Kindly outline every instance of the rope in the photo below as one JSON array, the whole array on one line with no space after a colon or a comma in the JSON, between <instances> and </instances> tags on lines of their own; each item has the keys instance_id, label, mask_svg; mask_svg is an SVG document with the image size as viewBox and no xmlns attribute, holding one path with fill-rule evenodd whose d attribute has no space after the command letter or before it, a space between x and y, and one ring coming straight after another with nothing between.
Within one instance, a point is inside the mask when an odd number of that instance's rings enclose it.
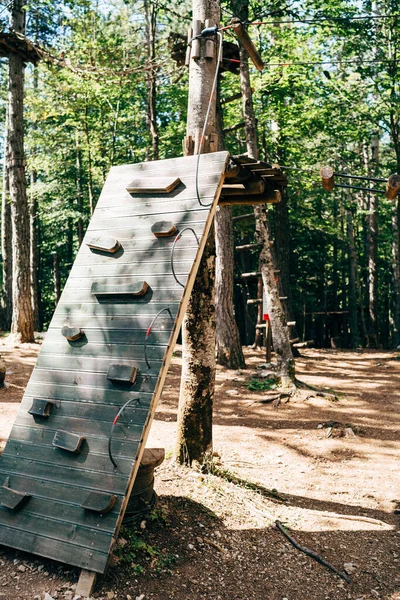
<instances>
[{"instance_id":1,"label":"rope","mask_svg":"<svg viewBox=\"0 0 400 600\"><path fill-rule=\"evenodd\" d=\"M116 467L117 469L117 464L112 454L112 438L115 427L117 424L120 417L129 404L135 401L138 403L141 401L137 398L133 398L128 401L121 407L113 421L110 434L108 441L108 451L109 457L115 469Z\"/></svg>"},{"instance_id":2,"label":"rope","mask_svg":"<svg viewBox=\"0 0 400 600\"><path fill-rule=\"evenodd\" d=\"M213 200L211 203L207 204L202 203L199 192L198 185L198 181L200 158L209 117L217 83L222 53L223 36L218 30L216 33L219 37L220 41L215 74L205 119L201 137L198 150L196 168L196 175L195 179L196 187L196 193L199 204L204 207L209 207L213 204Z\"/></svg>"},{"instance_id":3,"label":"rope","mask_svg":"<svg viewBox=\"0 0 400 600\"><path fill-rule=\"evenodd\" d=\"M147 355L147 342L152 330L152 328L155 322L161 313L165 311L168 312L172 321L174 320L171 312L169 308L170 307L164 307L158 312L151 322L151 323L147 330L145 338L144 347L144 355L146 364L149 370L150 368L150 364Z\"/></svg>"},{"instance_id":4,"label":"rope","mask_svg":"<svg viewBox=\"0 0 400 600\"><path fill-rule=\"evenodd\" d=\"M182 287L185 287L185 284L182 284L178 279L175 272L173 261L175 247L177 242L181 239L183 232L187 231L188 230L192 231L196 239L198 245L199 247L200 243L197 235L193 228L189 227L186 227L179 232L174 241L172 247L170 261L172 273L176 282Z\"/></svg>"}]
</instances>

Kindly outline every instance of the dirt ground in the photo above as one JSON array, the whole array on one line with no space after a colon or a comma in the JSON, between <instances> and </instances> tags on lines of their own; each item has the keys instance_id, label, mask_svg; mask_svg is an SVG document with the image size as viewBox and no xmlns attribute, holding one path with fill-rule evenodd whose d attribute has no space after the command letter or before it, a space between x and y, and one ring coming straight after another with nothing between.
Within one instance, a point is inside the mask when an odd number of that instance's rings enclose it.
<instances>
[{"instance_id":1,"label":"dirt ground","mask_svg":"<svg viewBox=\"0 0 400 600\"><path fill-rule=\"evenodd\" d=\"M262 353L246 350L247 370L238 371L218 370L214 422L215 474L205 474L176 466L173 456L181 358L174 358L147 446L166 448L166 462L157 470L155 486L160 500L154 512L134 528L123 528L116 552L115 566L98 580L93 597L101 599L151 600L335 600L400 600L399 468L400 426L400 353L377 351L356 352L307 349L296 362L298 376L303 382L339 393L339 400L307 393L278 407L265 402L268 392L248 390L248 384L257 376L264 361ZM0 600L79 599L75 595L78 570L0 546ZM7 387L0 391L0 447L7 437L40 346L27 344L11 351L3 341L0 350L8 365ZM353 581L349 584L292 546L274 526L278 518L298 542L319 554L341 571L346 569Z\"/></svg>"}]
</instances>

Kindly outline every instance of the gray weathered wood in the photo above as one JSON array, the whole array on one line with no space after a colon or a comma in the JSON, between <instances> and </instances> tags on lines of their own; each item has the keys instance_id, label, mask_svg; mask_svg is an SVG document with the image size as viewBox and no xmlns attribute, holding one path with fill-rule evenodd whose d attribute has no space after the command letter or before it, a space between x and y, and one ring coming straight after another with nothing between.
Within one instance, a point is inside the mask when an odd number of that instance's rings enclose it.
<instances>
[{"instance_id":1,"label":"gray weathered wood","mask_svg":"<svg viewBox=\"0 0 400 600\"><path fill-rule=\"evenodd\" d=\"M95 585L96 579L96 575L93 571L89 571L85 569L82 569L81 572L76 589L76 595L82 596L84 598L89 598L92 594Z\"/></svg>"},{"instance_id":2,"label":"gray weathered wood","mask_svg":"<svg viewBox=\"0 0 400 600\"><path fill-rule=\"evenodd\" d=\"M216 209L228 153L218 153L211 157L203 157L200 190L212 205L211 209L198 205L194 178L196 163L192 158L157 161L153 164L120 166L112 169L49 328L10 436L0 460L0 484L11 474L12 488L31 497L23 510L13 511L0 506L0 543L100 573L105 571L113 542L116 537L141 458L151 421L163 384L195 274ZM192 241L176 250L176 265L188 287L183 291L173 278L170 266L170 255L174 237L156 237L150 228L161 219L171 220L179 230L189 226L194 228L200 241L200 248ZM166 197L154 192L143 197L139 193L133 197L125 190L133 179L178 176L183 182ZM149 284L146 294L132 298L92 295L92 284L108 285L121 291L129 278ZM82 507L91 492L116 498L114 507L108 512L97 513ZM107 376L111 364L127 367L132 374L132 365L138 368L136 380L128 385L120 380L108 381ZM126 407L113 431L112 447L119 466L115 469L108 455L108 443L114 419L121 407L133 398L137 400ZM168 306L176 324L166 314L155 321L147 346L148 368L144 360L143 347L148 327L158 312ZM61 331L64 325L84 331L84 336L73 341L64 338ZM104 236L118 240L120 247L111 252L112 245L93 240ZM40 401L44 415L29 413L35 399ZM49 402L57 403L45 419Z\"/></svg>"},{"instance_id":3,"label":"gray weathered wood","mask_svg":"<svg viewBox=\"0 0 400 600\"><path fill-rule=\"evenodd\" d=\"M60 430L56 432L53 441L53 445L61 449L65 450L69 452L76 453L80 452L82 444L85 438L76 434L65 431Z\"/></svg>"},{"instance_id":4,"label":"gray weathered wood","mask_svg":"<svg viewBox=\"0 0 400 600\"><path fill-rule=\"evenodd\" d=\"M164 193L169 193L175 189L181 182L180 177L153 177L149 178L141 178L135 179L129 183L126 189L129 193L134 194Z\"/></svg>"}]
</instances>

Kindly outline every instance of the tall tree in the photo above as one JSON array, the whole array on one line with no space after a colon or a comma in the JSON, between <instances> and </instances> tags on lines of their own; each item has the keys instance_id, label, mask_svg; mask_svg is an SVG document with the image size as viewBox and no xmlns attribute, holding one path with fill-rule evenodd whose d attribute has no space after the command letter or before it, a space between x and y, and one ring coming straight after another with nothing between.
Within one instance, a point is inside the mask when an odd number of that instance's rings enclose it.
<instances>
[{"instance_id":1,"label":"tall tree","mask_svg":"<svg viewBox=\"0 0 400 600\"><path fill-rule=\"evenodd\" d=\"M214 231L212 231L207 242L184 320L182 331L183 351L183 361L178 416L178 430L176 450L177 457L180 462L190 464L194 461L203 463L212 448L212 411L215 386L216 361L215 356L215 306L214 302L215 258ZM193 47L189 70L189 101L185 145L187 154L196 154L203 143L201 135L204 126L217 64L216 52L213 58L193 57ZM211 26L218 24L220 11L219 0L193 0L193 30L199 34L207 19ZM203 149L212 136L216 136L216 105L214 96L211 102Z\"/></svg>"},{"instance_id":2,"label":"tall tree","mask_svg":"<svg viewBox=\"0 0 400 600\"><path fill-rule=\"evenodd\" d=\"M12 314L12 240L11 209L9 189L9 138L8 111L7 109L5 123L4 148L3 175L2 204L1 236L3 288L2 289L2 306L3 312L4 328L8 330L11 326Z\"/></svg>"},{"instance_id":3,"label":"tall tree","mask_svg":"<svg viewBox=\"0 0 400 600\"><path fill-rule=\"evenodd\" d=\"M267 301L267 308L270 320L275 353L283 387L289 387L293 385L295 377L295 368L293 356L291 349L286 317L280 300L279 293L274 271L274 262L272 252L267 211L262 207L257 205L254 209L256 221L256 234L261 247L259 267L262 276L264 291ZM247 52L241 46L240 51L240 77L247 150L248 156L257 159L259 155L257 139L257 128L254 110ZM248 1L240 3L235 9L242 22L248 21Z\"/></svg>"},{"instance_id":4,"label":"tall tree","mask_svg":"<svg viewBox=\"0 0 400 600\"><path fill-rule=\"evenodd\" d=\"M11 207L13 255L13 309L11 331L19 337L22 342L29 342L34 340L34 331L31 298L30 257L30 236L29 215L26 186L24 144L24 113L23 109L24 91L24 62L22 56L16 52L12 52L9 57L9 95L8 99L9 137L9 183ZM25 28L26 5L23 0L13 0L11 8L11 29L18 33L24 34Z\"/></svg>"}]
</instances>

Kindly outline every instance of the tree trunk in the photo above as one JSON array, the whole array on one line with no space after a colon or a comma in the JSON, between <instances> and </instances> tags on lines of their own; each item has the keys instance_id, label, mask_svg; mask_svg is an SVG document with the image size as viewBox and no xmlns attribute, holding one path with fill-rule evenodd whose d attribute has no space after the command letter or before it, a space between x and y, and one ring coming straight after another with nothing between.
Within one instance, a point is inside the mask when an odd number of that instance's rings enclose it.
<instances>
[{"instance_id":1,"label":"tree trunk","mask_svg":"<svg viewBox=\"0 0 400 600\"><path fill-rule=\"evenodd\" d=\"M234 245L232 215L232 206L219 206L215 218L216 271L215 292L216 320L216 355L218 363L232 369L246 368L238 327L236 322L233 302L234 288ZM216 120L218 137L218 149L223 150L223 125L221 108L217 99L218 104Z\"/></svg>"},{"instance_id":2,"label":"tree trunk","mask_svg":"<svg viewBox=\"0 0 400 600\"><path fill-rule=\"evenodd\" d=\"M34 331L41 331L39 299L39 270L38 227L38 205L36 193L37 172L34 167L30 173L30 256L31 278L31 290L32 308L34 324ZM33 76L33 87L36 94L38 87L38 75L36 67ZM36 152L35 146L33 149L33 156Z\"/></svg>"},{"instance_id":3,"label":"tree trunk","mask_svg":"<svg viewBox=\"0 0 400 600\"><path fill-rule=\"evenodd\" d=\"M146 30L148 61L148 74L147 78L148 92L147 121L151 135L152 143L152 151L151 160L158 160L159 156L159 135L157 122L156 101L157 93L156 82L157 69L154 63L156 58L155 47L156 21L156 6L152 3L149 4L148 0L145 0Z\"/></svg>"},{"instance_id":4,"label":"tree trunk","mask_svg":"<svg viewBox=\"0 0 400 600\"><path fill-rule=\"evenodd\" d=\"M29 216L26 187L24 145L23 101L24 95L24 61L18 54L11 54L9 58L9 97L8 101L9 119L9 178L13 235L12 239L13 247L13 311L11 331L23 342L29 342L34 341L34 332L31 299L30 260L30 239ZM23 8L23 0L14 0L11 13L11 26L16 32L24 33L25 27L25 12Z\"/></svg>"},{"instance_id":5,"label":"tree trunk","mask_svg":"<svg viewBox=\"0 0 400 600\"><path fill-rule=\"evenodd\" d=\"M288 328L286 324L286 318L279 297L274 275L274 267L272 255L269 242L268 219L265 211L261 206L257 206L255 210L257 214L257 232L260 243L262 243L262 249L260 255L260 270L262 275L266 299L267 309L270 320L274 349L280 375L282 383L282 387L292 387L295 379L295 366L290 344Z\"/></svg>"},{"instance_id":6,"label":"tree trunk","mask_svg":"<svg viewBox=\"0 0 400 600\"><path fill-rule=\"evenodd\" d=\"M260 206L256 206L254 210L256 221L256 228L258 240L262 245L260 256L260 271L262 275L264 290L267 300L267 307L271 325L273 343L283 387L292 386L295 379L295 368L286 317L280 300L277 284L275 278L275 269L271 247L271 242L269 232L268 216L265 210ZM240 47L240 78L243 103L243 113L245 124L245 133L248 156L253 158L258 159L257 129L251 88L247 52ZM243 20L248 20L248 1L238 7L241 12L237 15Z\"/></svg>"},{"instance_id":7,"label":"tree trunk","mask_svg":"<svg viewBox=\"0 0 400 600\"><path fill-rule=\"evenodd\" d=\"M183 351L183 363L178 415L176 452L178 461L189 464L193 461L204 462L212 447L212 409L215 385L215 334L214 273L215 268L214 231L208 239L185 317L182 331ZM196 153L200 143L200 135L204 125L207 108L210 100L216 65L216 53L213 59L190 59L188 116L187 123L187 136L192 136L195 148L188 137L185 144L186 154ZM218 24L220 8L219 0L193 0L193 22L197 25L198 20L203 24L207 18L212 25ZM216 108L215 99L211 104L206 136L216 132Z\"/></svg>"},{"instance_id":8,"label":"tree trunk","mask_svg":"<svg viewBox=\"0 0 400 600\"><path fill-rule=\"evenodd\" d=\"M357 256L354 237L353 214L351 208L346 208L346 227L348 243L348 254L349 276L349 294L348 292L349 310L350 338L351 348L357 348L359 344L358 304L357 291Z\"/></svg>"},{"instance_id":9,"label":"tree trunk","mask_svg":"<svg viewBox=\"0 0 400 600\"><path fill-rule=\"evenodd\" d=\"M368 335L367 337L368 341L367 346L371 348L378 348L378 271L377 267L378 247L378 195L373 193L368 193L367 199L368 205L368 240L367 244L368 248ZM370 172L370 160L368 152L368 147L364 144L364 164L368 172ZM373 149L372 160L377 162L378 158L378 147L375 142Z\"/></svg>"},{"instance_id":10,"label":"tree trunk","mask_svg":"<svg viewBox=\"0 0 400 600\"><path fill-rule=\"evenodd\" d=\"M216 336L217 362L231 369L245 368L245 363L239 333L234 314L233 298L234 252L232 217L232 210L230 206L220 206L217 211L215 222L216 256L216 279L215 294L216 316Z\"/></svg>"},{"instance_id":11,"label":"tree trunk","mask_svg":"<svg viewBox=\"0 0 400 600\"><path fill-rule=\"evenodd\" d=\"M55 303L55 307L56 307L60 298L61 294L61 286L60 267L60 263L58 254L54 252L53 257L53 275L54 289Z\"/></svg>"},{"instance_id":12,"label":"tree trunk","mask_svg":"<svg viewBox=\"0 0 400 600\"><path fill-rule=\"evenodd\" d=\"M400 254L399 247L400 243L399 230L399 206L400 204L398 196L392 200L392 291L392 300L393 308L392 317L393 327L392 342L393 346L397 348L400 343Z\"/></svg>"},{"instance_id":13,"label":"tree trunk","mask_svg":"<svg viewBox=\"0 0 400 600\"><path fill-rule=\"evenodd\" d=\"M36 169L31 171L30 182L31 187L30 200L30 256L31 278L31 290L32 306L34 325L34 331L41 331L39 297L39 259L38 236L38 216L37 212L38 206L35 187L37 179Z\"/></svg>"},{"instance_id":14,"label":"tree trunk","mask_svg":"<svg viewBox=\"0 0 400 600\"><path fill-rule=\"evenodd\" d=\"M83 196L82 173L82 151L80 146L79 135L78 131L76 131L75 141L76 149L76 182L77 202L77 206L79 215L77 225L78 242L79 246L81 245L84 237L83 216Z\"/></svg>"},{"instance_id":15,"label":"tree trunk","mask_svg":"<svg viewBox=\"0 0 400 600\"><path fill-rule=\"evenodd\" d=\"M4 143L4 158L3 179L2 202L1 242L2 250L2 269L3 275L2 298L2 304L4 324L4 328L8 330L11 326L12 314L12 234L11 211L9 188L9 154L8 131L8 106L7 108Z\"/></svg>"}]
</instances>

